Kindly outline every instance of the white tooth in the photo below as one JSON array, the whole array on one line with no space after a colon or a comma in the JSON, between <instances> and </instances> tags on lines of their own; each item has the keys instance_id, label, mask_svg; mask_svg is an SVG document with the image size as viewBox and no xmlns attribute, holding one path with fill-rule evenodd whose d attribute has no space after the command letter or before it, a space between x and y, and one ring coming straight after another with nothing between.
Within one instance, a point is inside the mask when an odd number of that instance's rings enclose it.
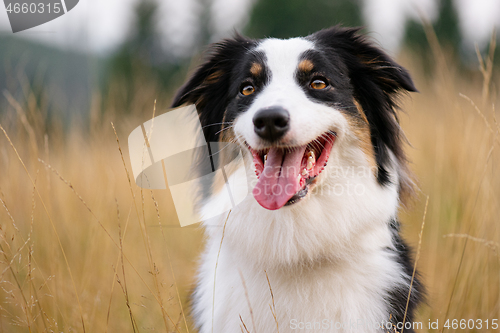
<instances>
[{"instance_id":1,"label":"white tooth","mask_svg":"<svg viewBox=\"0 0 500 333\"><path fill-rule=\"evenodd\" d=\"M312 170L313 166L313 162L312 162L308 160L306 167L307 170Z\"/></svg>"},{"instance_id":2,"label":"white tooth","mask_svg":"<svg viewBox=\"0 0 500 333\"><path fill-rule=\"evenodd\" d=\"M301 173L303 175L301 176L306 176L308 174L308 170L305 168L304 168Z\"/></svg>"},{"instance_id":3,"label":"white tooth","mask_svg":"<svg viewBox=\"0 0 500 333\"><path fill-rule=\"evenodd\" d=\"M299 175L298 174L297 181L300 183L302 177L303 176Z\"/></svg>"},{"instance_id":4,"label":"white tooth","mask_svg":"<svg viewBox=\"0 0 500 333\"><path fill-rule=\"evenodd\" d=\"M312 157L314 159L315 159L315 155L314 151L310 150L307 154L308 159Z\"/></svg>"},{"instance_id":5,"label":"white tooth","mask_svg":"<svg viewBox=\"0 0 500 333\"><path fill-rule=\"evenodd\" d=\"M264 160L267 161L267 154L264 155Z\"/></svg>"}]
</instances>

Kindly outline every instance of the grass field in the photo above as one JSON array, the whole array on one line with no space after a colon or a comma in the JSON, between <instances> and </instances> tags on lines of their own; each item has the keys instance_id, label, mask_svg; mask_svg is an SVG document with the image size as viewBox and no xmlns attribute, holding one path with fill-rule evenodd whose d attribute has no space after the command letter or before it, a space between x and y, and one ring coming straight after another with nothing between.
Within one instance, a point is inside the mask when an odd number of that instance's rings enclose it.
<instances>
[{"instance_id":1,"label":"grass field","mask_svg":"<svg viewBox=\"0 0 500 333\"><path fill-rule=\"evenodd\" d=\"M1 111L0 125L5 129L0 135L0 332L188 332L193 332L187 312L187 296L193 284L197 257L203 245L202 231L193 227L180 228L168 191L141 190L127 177L131 173L126 145L129 132L152 115L155 91L145 91L136 115L125 117L116 115L112 108L91 110L91 129L87 132L75 120L69 131L63 131L58 123L44 124L41 110L28 90L23 108L8 94L4 95L10 106ZM429 331L428 320L439 321L439 328L443 327L446 318L484 320L482 329L464 328L462 332L487 332L485 320L500 319L500 175L499 171L500 153L499 112L494 109L494 101L498 101L500 82L494 80L483 93L483 75L459 75L444 58L433 75L425 78L416 62L403 57L400 61L413 73L420 93L402 99L405 112L401 114L401 122L411 144L407 151L420 184L415 203L400 213L405 236L415 249L420 248L418 268L428 289L427 305L422 307L418 318L423 324L423 332ZM419 239L427 198L428 203L420 246Z\"/></svg>"}]
</instances>

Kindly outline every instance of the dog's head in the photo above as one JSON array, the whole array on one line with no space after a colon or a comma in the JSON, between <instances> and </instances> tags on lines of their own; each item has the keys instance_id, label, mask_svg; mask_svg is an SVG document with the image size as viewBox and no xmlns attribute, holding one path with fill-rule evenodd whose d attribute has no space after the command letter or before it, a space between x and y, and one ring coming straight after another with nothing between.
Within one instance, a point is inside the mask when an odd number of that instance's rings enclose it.
<instances>
[{"instance_id":1,"label":"dog's head","mask_svg":"<svg viewBox=\"0 0 500 333\"><path fill-rule=\"evenodd\" d=\"M327 163L343 168L361 166L370 170L374 182L379 186L396 186L401 199L411 188L411 181L407 175L405 158L402 147L404 138L398 123L395 98L399 91L417 91L407 71L358 33L359 29L334 27L303 38L283 40L274 39L250 40L238 35L212 46L206 60L177 94L172 106L188 103L196 104L207 141L237 141L251 154L258 181L253 191L255 199L265 208L273 210L295 203L306 197L311 188L325 183Z\"/></svg>"}]
</instances>

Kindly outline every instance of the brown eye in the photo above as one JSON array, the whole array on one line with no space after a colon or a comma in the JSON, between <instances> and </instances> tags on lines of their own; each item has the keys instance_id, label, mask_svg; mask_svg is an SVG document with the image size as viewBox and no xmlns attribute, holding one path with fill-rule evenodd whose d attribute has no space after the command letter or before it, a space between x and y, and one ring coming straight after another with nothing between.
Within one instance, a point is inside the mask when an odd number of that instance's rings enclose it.
<instances>
[{"instance_id":1,"label":"brown eye","mask_svg":"<svg viewBox=\"0 0 500 333\"><path fill-rule=\"evenodd\" d=\"M316 79L312 81L310 85L312 89L320 90L325 88L327 87L327 83L324 80L320 79Z\"/></svg>"},{"instance_id":2,"label":"brown eye","mask_svg":"<svg viewBox=\"0 0 500 333\"><path fill-rule=\"evenodd\" d=\"M248 96L254 93L255 91L255 89L253 85L249 84L245 84L241 89L241 94L245 96Z\"/></svg>"}]
</instances>

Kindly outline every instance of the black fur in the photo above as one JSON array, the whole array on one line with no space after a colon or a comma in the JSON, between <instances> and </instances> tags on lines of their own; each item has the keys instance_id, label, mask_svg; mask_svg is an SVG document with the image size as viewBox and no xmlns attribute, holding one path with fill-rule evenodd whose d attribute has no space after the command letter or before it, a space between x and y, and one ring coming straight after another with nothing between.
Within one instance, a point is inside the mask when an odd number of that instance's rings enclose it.
<instances>
[{"instance_id":1,"label":"black fur","mask_svg":"<svg viewBox=\"0 0 500 333\"><path fill-rule=\"evenodd\" d=\"M386 302L390 309L392 309L391 314L392 315L391 322L395 325L404 323L413 323L414 315L418 305L425 299L425 290L421 282L418 272L415 272L411 289L410 299L408 303L409 288L406 286L390 290L386 299ZM408 285L410 284L414 269L411 249L400 236L400 229L399 222L394 220L389 224L393 234L393 243L396 249L387 249L387 251L392 252L396 258L397 262L402 266L405 274L408 278ZM412 333L414 330L405 328L404 332Z\"/></svg>"},{"instance_id":2,"label":"black fur","mask_svg":"<svg viewBox=\"0 0 500 333\"><path fill-rule=\"evenodd\" d=\"M337 26L329 29L321 30L308 38L323 46L325 52L337 55L347 67L350 83L354 90L354 96L360 103L368 119L370 126L372 144L374 148L378 167L378 180L381 185L389 183L389 174L387 169L390 164L389 150L393 152L401 166L406 164L406 158L403 150L404 136L400 128L396 111L397 106L396 99L397 93L403 90L411 92L417 91L407 70L397 64L384 52L367 41L365 37L359 34L359 28L342 28Z\"/></svg>"},{"instance_id":3,"label":"black fur","mask_svg":"<svg viewBox=\"0 0 500 333\"><path fill-rule=\"evenodd\" d=\"M239 35L232 39L227 39L219 43L212 45L208 54L206 62L200 66L186 84L179 90L172 103L172 107L176 107L186 103L196 104L200 117L201 122L207 142L217 142L221 128L221 123L225 121L224 116L225 111L230 101L234 98L240 85L235 90L234 83L234 78L237 68L242 65L242 59L246 56L248 56L247 52L256 45L256 42Z\"/></svg>"}]
</instances>

